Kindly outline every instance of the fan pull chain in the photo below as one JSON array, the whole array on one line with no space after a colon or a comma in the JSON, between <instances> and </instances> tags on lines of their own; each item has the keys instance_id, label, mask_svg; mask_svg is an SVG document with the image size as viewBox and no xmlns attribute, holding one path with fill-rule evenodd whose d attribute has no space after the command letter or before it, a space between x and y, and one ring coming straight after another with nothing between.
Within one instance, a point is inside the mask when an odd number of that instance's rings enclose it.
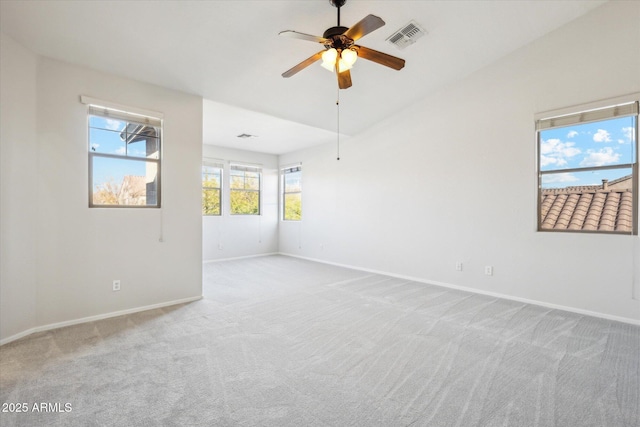
<instances>
[{"instance_id":1,"label":"fan pull chain","mask_svg":"<svg viewBox=\"0 0 640 427\"><path fill-rule=\"evenodd\" d=\"M339 93L340 95L340 91L338 88L337 95L336 105L337 107L337 159L339 162L340 158L340 100Z\"/></svg>"}]
</instances>

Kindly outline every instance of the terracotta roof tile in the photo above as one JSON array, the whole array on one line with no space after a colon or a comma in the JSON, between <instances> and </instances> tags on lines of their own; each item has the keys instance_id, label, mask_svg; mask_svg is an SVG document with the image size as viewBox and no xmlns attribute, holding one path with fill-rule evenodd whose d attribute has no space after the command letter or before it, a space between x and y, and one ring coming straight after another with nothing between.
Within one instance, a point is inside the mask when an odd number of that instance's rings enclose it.
<instances>
[{"instance_id":1,"label":"terracotta roof tile","mask_svg":"<svg viewBox=\"0 0 640 427\"><path fill-rule=\"evenodd\" d=\"M568 229L573 230L581 230L588 212L589 207L593 198L593 194L587 193L585 194L575 194L579 199L575 209Z\"/></svg>"},{"instance_id":2,"label":"terracotta roof tile","mask_svg":"<svg viewBox=\"0 0 640 427\"><path fill-rule=\"evenodd\" d=\"M596 193L594 195L586 217L583 229L588 230L598 230L598 228L603 209L605 199L606 195L602 193Z\"/></svg>"},{"instance_id":3,"label":"terracotta roof tile","mask_svg":"<svg viewBox=\"0 0 640 427\"><path fill-rule=\"evenodd\" d=\"M618 213L616 228L625 229L632 229L632 202L633 198L631 192L622 193Z\"/></svg>"},{"instance_id":4,"label":"terracotta roof tile","mask_svg":"<svg viewBox=\"0 0 640 427\"><path fill-rule=\"evenodd\" d=\"M603 179L603 185L599 185L543 189L541 193L541 229L548 229L589 230L597 231L631 232L633 227L632 202L632 176L630 175L609 182Z\"/></svg>"}]
</instances>

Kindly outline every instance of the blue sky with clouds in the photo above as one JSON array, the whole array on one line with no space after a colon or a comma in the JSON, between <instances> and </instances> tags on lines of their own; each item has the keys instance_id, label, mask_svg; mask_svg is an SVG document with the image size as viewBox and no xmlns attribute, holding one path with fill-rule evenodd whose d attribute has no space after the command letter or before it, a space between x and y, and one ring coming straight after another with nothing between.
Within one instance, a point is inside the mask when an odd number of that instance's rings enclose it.
<instances>
[{"instance_id":1,"label":"blue sky with clouds","mask_svg":"<svg viewBox=\"0 0 640 427\"><path fill-rule=\"evenodd\" d=\"M636 156L636 145L635 124L636 116L626 117L547 130L540 132L540 170L545 171L615 165L634 163ZM631 168L614 170L574 172L543 175L543 184L545 188L600 184L604 178L611 180L631 174Z\"/></svg>"}]
</instances>

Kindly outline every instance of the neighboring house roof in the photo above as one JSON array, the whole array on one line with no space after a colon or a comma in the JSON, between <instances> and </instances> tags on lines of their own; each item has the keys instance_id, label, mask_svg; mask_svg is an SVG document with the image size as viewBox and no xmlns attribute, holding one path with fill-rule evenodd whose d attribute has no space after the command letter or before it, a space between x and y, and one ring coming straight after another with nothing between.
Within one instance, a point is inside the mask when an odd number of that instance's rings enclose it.
<instances>
[{"instance_id":1,"label":"neighboring house roof","mask_svg":"<svg viewBox=\"0 0 640 427\"><path fill-rule=\"evenodd\" d=\"M631 233L633 228L632 191L632 176L630 175L611 181L602 179L602 185L541 189L541 229L581 230L623 232Z\"/></svg>"},{"instance_id":2,"label":"neighboring house roof","mask_svg":"<svg viewBox=\"0 0 640 427\"><path fill-rule=\"evenodd\" d=\"M120 134L121 139L127 143L127 144L143 140L149 137L157 137L158 135L155 127L146 125L133 123L129 123L127 126Z\"/></svg>"}]
</instances>

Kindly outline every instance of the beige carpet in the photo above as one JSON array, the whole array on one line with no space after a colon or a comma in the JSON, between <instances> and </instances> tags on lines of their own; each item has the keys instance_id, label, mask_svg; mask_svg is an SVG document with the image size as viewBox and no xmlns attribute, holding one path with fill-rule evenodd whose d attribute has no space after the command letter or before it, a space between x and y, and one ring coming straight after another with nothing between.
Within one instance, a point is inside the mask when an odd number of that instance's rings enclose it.
<instances>
[{"instance_id":1,"label":"beige carpet","mask_svg":"<svg viewBox=\"0 0 640 427\"><path fill-rule=\"evenodd\" d=\"M640 327L280 256L204 264L205 300L36 334L0 348L1 426L519 426L640 426ZM28 412L14 412L24 402Z\"/></svg>"}]
</instances>

